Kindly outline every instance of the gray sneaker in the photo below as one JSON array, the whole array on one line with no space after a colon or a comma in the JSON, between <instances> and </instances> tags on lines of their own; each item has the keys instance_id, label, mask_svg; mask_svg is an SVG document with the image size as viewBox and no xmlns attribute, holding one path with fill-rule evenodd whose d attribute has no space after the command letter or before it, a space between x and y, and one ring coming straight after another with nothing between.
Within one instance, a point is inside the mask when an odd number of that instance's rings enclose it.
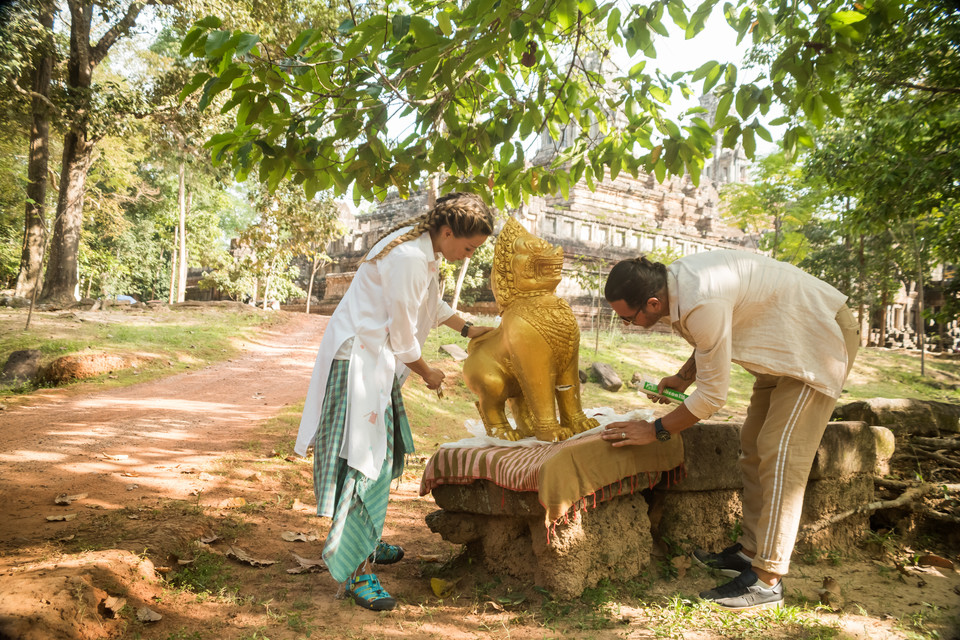
<instances>
[{"instance_id":1,"label":"gray sneaker","mask_svg":"<svg viewBox=\"0 0 960 640\"><path fill-rule=\"evenodd\" d=\"M710 553L700 549L694 550L693 559L695 563L702 567L718 571L723 575L729 577L737 577L744 571L752 568L751 560L740 554L742 546L739 542L718 553Z\"/></svg>"},{"instance_id":2,"label":"gray sneaker","mask_svg":"<svg viewBox=\"0 0 960 640\"><path fill-rule=\"evenodd\" d=\"M782 606L784 598L784 591L782 579L771 588L761 581L752 569L748 569L730 582L699 594L701 598L721 608L732 611L736 611L760 608L778 607Z\"/></svg>"}]
</instances>

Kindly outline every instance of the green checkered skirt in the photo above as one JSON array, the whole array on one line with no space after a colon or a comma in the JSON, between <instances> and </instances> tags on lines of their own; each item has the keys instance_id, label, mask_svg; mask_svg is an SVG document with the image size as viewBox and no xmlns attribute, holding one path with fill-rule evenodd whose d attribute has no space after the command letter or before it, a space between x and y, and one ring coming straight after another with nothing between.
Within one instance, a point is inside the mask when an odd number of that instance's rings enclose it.
<instances>
[{"instance_id":1,"label":"green checkered skirt","mask_svg":"<svg viewBox=\"0 0 960 640\"><path fill-rule=\"evenodd\" d=\"M314 443L314 487L317 499L317 516L333 517L322 555L330 574L339 582L346 581L374 550L381 536L386 514L391 482L402 474L406 454L414 452L413 440L400 391L401 382L395 377L390 402L385 413L387 449L379 478L374 480L349 467L346 460L340 457L346 420L346 403L349 360L335 360L331 366L318 428Z\"/></svg>"}]
</instances>

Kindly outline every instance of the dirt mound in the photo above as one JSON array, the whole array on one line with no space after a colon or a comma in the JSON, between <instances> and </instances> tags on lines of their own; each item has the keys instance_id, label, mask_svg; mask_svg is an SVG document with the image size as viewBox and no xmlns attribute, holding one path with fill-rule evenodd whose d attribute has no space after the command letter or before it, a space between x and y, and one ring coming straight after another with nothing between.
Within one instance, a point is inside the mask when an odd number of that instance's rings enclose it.
<instances>
[{"instance_id":1,"label":"dirt mound","mask_svg":"<svg viewBox=\"0 0 960 640\"><path fill-rule=\"evenodd\" d=\"M143 359L104 353L85 353L63 356L58 358L42 369L39 375L41 382L57 385L74 380L90 378L137 366L141 363Z\"/></svg>"}]
</instances>

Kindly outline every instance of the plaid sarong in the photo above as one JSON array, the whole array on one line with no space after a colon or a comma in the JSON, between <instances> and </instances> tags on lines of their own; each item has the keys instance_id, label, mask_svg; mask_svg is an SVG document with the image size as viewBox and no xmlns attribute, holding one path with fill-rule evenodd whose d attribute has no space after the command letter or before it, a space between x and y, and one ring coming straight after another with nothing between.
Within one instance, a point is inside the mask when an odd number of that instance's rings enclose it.
<instances>
[{"instance_id":1,"label":"plaid sarong","mask_svg":"<svg viewBox=\"0 0 960 640\"><path fill-rule=\"evenodd\" d=\"M414 453L414 445L400 390L400 382L395 377L390 405L384 415L387 432L386 458L379 477L374 481L348 466L340 454L346 417L346 395L349 361L336 359L331 366L318 429L314 444L314 486L317 499L317 515L333 518L323 551L323 559L332 576L339 582L346 581L374 550L381 536L386 514L390 485L403 471L405 454Z\"/></svg>"}]
</instances>

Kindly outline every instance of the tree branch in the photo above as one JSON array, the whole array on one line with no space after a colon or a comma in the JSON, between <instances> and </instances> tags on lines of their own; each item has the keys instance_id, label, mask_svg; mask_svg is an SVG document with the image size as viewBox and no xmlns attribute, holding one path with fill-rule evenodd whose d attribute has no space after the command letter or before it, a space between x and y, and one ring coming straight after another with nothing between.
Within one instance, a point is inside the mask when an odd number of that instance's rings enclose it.
<instances>
[{"instance_id":1,"label":"tree branch","mask_svg":"<svg viewBox=\"0 0 960 640\"><path fill-rule=\"evenodd\" d=\"M922 484L908 489L896 499L887 501L876 501L847 510L822 519L803 528L798 536L800 538L806 538L819 531L836 524L857 513L869 514L878 510L895 508L909 505L914 508L911 503L938 489L938 485L928 484Z\"/></svg>"}]
</instances>

